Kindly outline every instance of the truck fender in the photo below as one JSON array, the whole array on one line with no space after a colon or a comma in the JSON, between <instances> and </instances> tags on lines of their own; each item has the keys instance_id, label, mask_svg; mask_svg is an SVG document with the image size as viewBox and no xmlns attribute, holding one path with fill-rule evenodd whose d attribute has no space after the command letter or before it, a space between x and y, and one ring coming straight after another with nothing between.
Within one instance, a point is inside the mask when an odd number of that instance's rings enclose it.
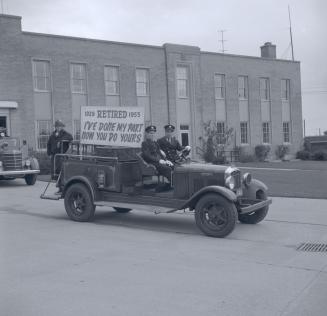
<instances>
[{"instance_id":1,"label":"truck fender","mask_svg":"<svg viewBox=\"0 0 327 316\"><path fill-rule=\"evenodd\" d=\"M268 191L268 187L262 182L256 179L252 179L251 183L249 185L245 185L243 188L243 197L246 198L250 199L254 199L258 198L256 196L257 191L262 190L260 191L266 192Z\"/></svg>"},{"instance_id":2,"label":"truck fender","mask_svg":"<svg viewBox=\"0 0 327 316\"><path fill-rule=\"evenodd\" d=\"M220 195L227 199L229 201L234 203L237 201L237 197L235 193L231 190L227 188L220 186L216 186L212 185L214 186L208 186L201 189L191 196L191 198L186 202L182 208L187 208L194 209L195 206L199 199L204 195L208 193L215 193Z\"/></svg>"},{"instance_id":3,"label":"truck fender","mask_svg":"<svg viewBox=\"0 0 327 316\"><path fill-rule=\"evenodd\" d=\"M65 196L67 190L72 184L77 183L81 183L85 185L89 190L91 194L93 202L94 201L95 201L97 197L97 188L95 184L86 177L84 176L75 176L71 178L70 178L68 182L66 183L65 183L63 191L63 196Z\"/></svg>"}]
</instances>

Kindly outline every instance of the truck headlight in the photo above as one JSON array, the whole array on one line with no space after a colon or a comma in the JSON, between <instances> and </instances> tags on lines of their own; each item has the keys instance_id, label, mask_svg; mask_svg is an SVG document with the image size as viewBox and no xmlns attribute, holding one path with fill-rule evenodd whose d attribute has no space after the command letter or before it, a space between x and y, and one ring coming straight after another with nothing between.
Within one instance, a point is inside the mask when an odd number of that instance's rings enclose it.
<instances>
[{"instance_id":1,"label":"truck headlight","mask_svg":"<svg viewBox=\"0 0 327 316\"><path fill-rule=\"evenodd\" d=\"M245 173L243 176L243 182L246 186L250 185L250 184L252 180L252 175L249 173Z\"/></svg>"},{"instance_id":2,"label":"truck headlight","mask_svg":"<svg viewBox=\"0 0 327 316\"><path fill-rule=\"evenodd\" d=\"M236 186L235 179L233 176L228 176L225 181L225 184L228 188L232 190L235 189L235 184Z\"/></svg>"}]
</instances>

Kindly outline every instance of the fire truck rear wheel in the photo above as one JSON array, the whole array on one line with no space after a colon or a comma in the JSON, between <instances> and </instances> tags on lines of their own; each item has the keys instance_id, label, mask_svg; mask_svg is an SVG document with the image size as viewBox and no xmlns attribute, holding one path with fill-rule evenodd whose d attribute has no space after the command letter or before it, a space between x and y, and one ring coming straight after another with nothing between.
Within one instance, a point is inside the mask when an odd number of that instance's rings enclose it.
<instances>
[{"instance_id":1,"label":"fire truck rear wheel","mask_svg":"<svg viewBox=\"0 0 327 316\"><path fill-rule=\"evenodd\" d=\"M67 214L71 219L75 221L82 222L92 221L94 217L95 209L95 205L93 204L93 200L90 192L88 188L84 184L80 183L73 184L67 189L64 200L65 207Z\"/></svg>"}]
</instances>

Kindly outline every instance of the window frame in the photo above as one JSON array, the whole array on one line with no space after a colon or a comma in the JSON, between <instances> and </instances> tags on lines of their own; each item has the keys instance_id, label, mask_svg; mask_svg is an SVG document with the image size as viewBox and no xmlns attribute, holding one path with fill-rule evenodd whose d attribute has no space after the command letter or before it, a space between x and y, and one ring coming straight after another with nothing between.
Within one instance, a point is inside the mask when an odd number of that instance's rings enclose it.
<instances>
[{"instance_id":1,"label":"window frame","mask_svg":"<svg viewBox=\"0 0 327 316\"><path fill-rule=\"evenodd\" d=\"M150 69L145 67L136 67L135 70L135 80L136 96L139 97L149 97L150 95ZM144 81L138 81L138 70L142 70L145 71L146 75L146 80ZM145 85L145 94L142 93L140 94L139 95L138 84L142 84Z\"/></svg>"},{"instance_id":2,"label":"window frame","mask_svg":"<svg viewBox=\"0 0 327 316\"><path fill-rule=\"evenodd\" d=\"M189 99L190 97L190 90L189 86L190 78L190 67L187 65L177 65L176 68L176 95L178 99ZM183 78L179 77L179 73L178 69L184 69L186 70L186 74L185 78ZM180 87L180 83L183 83L183 89L179 89ZM185 94L181 95L180 92L181 91L185 91Z\"/></svg>"},{"instance_id":3,"label":"window frame","mask_svg":"<svg viewBox=\"0 0 327 316\"><path fill-rule=\"evenodd\" d=\"M53 125L51 120L36 120L36 145L37 151L46 151L47 149L47 143L51 135L52 131L52 125ZM48 134L40 134L40 123L46 123L49 125L47 126L46 126ZM45 139L44 143L44 147L41 147L40 144L41 138Z\"/></svg>"},{"instance_id":4,"label":"window frame","mask_svg":"<svg viewBox=\"0 0 327 316\"><path fill-rule=\"evenodd\" d=\"M249 126L248 121L242 121L244 122L240 122L240 144L243 145L249 145ZM246 131L245 138L246 142L242 141L243 139L244 141L244 133L243 135L244 130L244 126L241 126L245 124L246 124L245 133Z\"/></svg>"},{"instance_id":5,"label":"window frame","mask_svg":"<svg viewBox=\"0 0 327 316\"><path fill-rule=\"evenodd\" d=\"M282 126L283 140L283 144L291 144L291 122L289 121L284 121L286 122L282 122ZM288 141L286 140L285 135L287 135ZM287 126L287 131L285 131L285 126Z\"/></svg>"},{"instance_id":6,"label":"window frame","mask_svg":"<svg viewBox=\"0 0 327 316\"><path fill-rule=\"evenodd\" d=\"M226 143L225 134L226 136L226 122L224 121L218 121L216 122L217 134L217 144L221 145L225 145Z\"/></svg>"},{"instance_id":7,"label":"window frame","mask_svg":"<svg viewBox=\"0 0 327 316\"><path fill-rule=\"evenodd\" d=\"M287 79L283 78L285 79L281 79L281 99L284 101L290 101L290 79ZM282 89L284 88L283 83L284 81L286 85L285 84L286 90ZM284 91L286 91L286 97L284 97Z\"/></svg>"},{"instance_id":8,"label":"window frame","mask_svg":"<svg viewBox=\"0 0 327 316\"><path fill-rule=\"evenodd\" d=\"M107 96L119 96L120 94L120 66L118 65L105 65L104 68L104 76L105 94ZM115 80L106 79L106 75L108 75L110 74L105 71L108 69L114 69L117 71L116 75L117 79ZM115 83L115 88L116 92L112 93L108 92L107 89L107 82L111 82Z\"/></svg>"},{"instance_id":9,"label":"window frame","mask_svg":"<svg viewBox=\"0 0 327 316\"><path fill-rule=\"evenodd\" d=\"M218 73L214 73L214 92L215 100L224 100L226 97L226 83L225 74ZM216 85L217 81L216 82L216 78L220 78L220 81L218 82L222 83L220 85ZM216 90L220 91L219 96L217 96Z\"/></svg>"},{"instance_id":10,"label":"window frame","mask_svg":"<svg viewBox=\"0 0 327 316\"><path fill-rule=\"evenodd\" d=\"M270 79L267 77L260 77L259 83L259 87L260 99L262 101L270 101L271 96L270 87ZM263 79L265 83L264 88L265 89L262 89L262 85ZM262 91L264 91L264 96L262 95Z\"/></svg>"},{"instance_id":11,"label":"window frame","mask_svg":"<svg viewBox=\"0 0 327 316\"><path fill-rule=\"evenodd\" d=\"M271 144L271 122L265 121L267 122L262 122L262 143L265 144ZM266 126L268 127L268 131L265 131L265 124L267 124ZM268 143L267 141L264 141L267 140L267 139L265 139L265 138L267 135L268 137Z\"/></svg>"},{"instance_id":12,"label":"window frame","mask_svg":"<svg viewBox=\"0 0 327 316\"><path fill-rule=\"evenodd\" d=\"M52 88L51 83L51 77L50 60L44 59L33 58L32 61L32 66L33 86L33 91L36 92L51 92ZM43 77L42 75L40 76L37 74L36 65L38 63L46 65L47 65L47 71L45 71L45 75ZM44 80L45 85L45 89L40 89L37 84L38 80L36 79L40 78Z\"/></svg>"},{"instance_id":13,"label":"window frame","mask_svg":"<svg viewBox=\"0 0 327 316\"><path fill-rule=\"evenodd\" d=\"M70 62L70 75L71 93L74 94L87 95L88 93L87 73L87 65L86 63L78 62ZM78 66L76 65L83 66L84 70L84 78L75 78L73 77L74 73L74 69L73 71L74 66ZM84 82L85 84L85 91L80 90L78 91L73 89L75 88L74 81L76 80L80 82ZM83 85L82 86L83 88Z\"/></svg>"},{"instance_id":14,"label":"window frame","mask_svg":"<svg viewBox=\"0 0 327 316\"><path fill-rule=\"evenodd\" d=\"M248 76L243 75L239 75L238 78L238 99L241 100L248 100L249 98L248 80ZM244 79L243 82L244 85L241 89L240 86L240 80L241 78ZM241 96L240 95L240 90L244 91L243 92Z\"/></svg>"}]
</instances>

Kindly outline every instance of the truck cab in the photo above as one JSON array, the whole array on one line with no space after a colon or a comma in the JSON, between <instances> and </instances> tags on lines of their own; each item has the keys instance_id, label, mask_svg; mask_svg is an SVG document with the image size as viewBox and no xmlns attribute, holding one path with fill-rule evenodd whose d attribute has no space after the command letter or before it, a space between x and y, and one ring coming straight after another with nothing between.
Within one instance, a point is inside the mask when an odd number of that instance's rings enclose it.
<instances>
[{"instance_id":1,"label":"truck cab","mask_svg":"<svg viewBox=\"0 0 327 316\"><path fill-rule=\"evenodd\" d=\"M24 178L27 185L34 185L37 179L37 175L40 171L39 166L37 159L28 155L27 144L24 142L21 147L19 138L6 136L5 129L1 129L0 132L0 180L5 180L19 178Z\"/></svg>"}]
</instances>

